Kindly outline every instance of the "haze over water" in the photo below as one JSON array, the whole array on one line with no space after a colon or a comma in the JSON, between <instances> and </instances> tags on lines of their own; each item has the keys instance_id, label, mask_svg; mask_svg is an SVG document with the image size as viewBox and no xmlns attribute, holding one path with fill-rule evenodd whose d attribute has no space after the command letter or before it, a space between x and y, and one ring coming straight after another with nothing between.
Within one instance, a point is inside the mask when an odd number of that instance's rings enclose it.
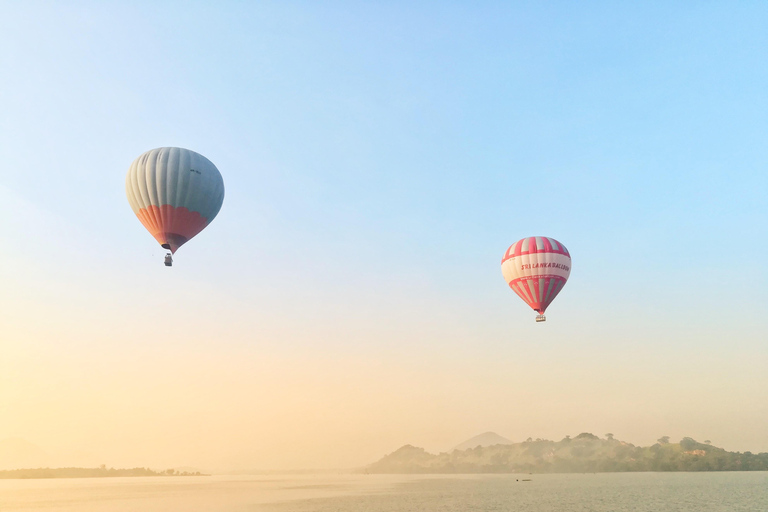
<instances>
[{"instance_id":1,"label":"haze over water","mask_svg":"<svg viewBox=\"0 0 768 512\"><path fill-rule=\"evenodd\" d=\"M0 481L0 510L7 512L119 512L137 510L144 512L239 512L244 511L277 512L346 512L467 511L550 512L573 511L606 512L755 512L768 509L768 472L742 473L632 473L557 475L455 475L448 476L338 475L282 475L202 478L183 478L76 479L39 481Z\"/></svg>"}]
</instances>

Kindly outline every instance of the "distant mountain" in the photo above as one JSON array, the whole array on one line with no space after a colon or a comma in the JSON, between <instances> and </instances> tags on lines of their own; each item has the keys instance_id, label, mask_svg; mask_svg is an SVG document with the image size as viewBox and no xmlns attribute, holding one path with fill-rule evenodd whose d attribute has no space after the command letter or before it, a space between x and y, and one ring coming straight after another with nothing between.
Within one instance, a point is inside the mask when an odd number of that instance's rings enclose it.
<instances>
[{"instance_id":1,"label":"distant mountain","mask_svg":"<svg viewBox=\"0 0 768 512\"><path fill-rule=\"evenodd\" d=\"M483 447L497 445L497 444L504 445L509 445L514 443L512 441L493 432L485 432L485 433L475 436L461 443L452 449L455 450L465 450L479 446Z\"/></svg>"},{"instance_id":2,"label":"distant mountain","mask_svg":"<svg viewBox=\"0 0 768 512\"><path fill-rule=\"evenodd\" d=\"M539 439L519 443L482 446L433 455L420 448L409 445L404 446L363 470L368 473L565 473L649 471L768 471L768 453L753 454L749 452L729 452L706 443L701 443L687 437L676 444L670 443L666 437L660 439L658 443L648 447L640 447L609 437L605 440L589 433L583 433L572 439L568 436L559 442Z\"/></svg>"},{"instance_id":3,"label":"distant mountain","mask_svg":"<svg viewBox=\"0 0 768 512\"><path fill-rule=\"evenodd\" d=\"M44 467L50 465L51 461L51 456L40 447L32 443L20 438L7 438L0 441L0 470L5 469L27 468L34 467Z\"/></svg>"}]
</instances>

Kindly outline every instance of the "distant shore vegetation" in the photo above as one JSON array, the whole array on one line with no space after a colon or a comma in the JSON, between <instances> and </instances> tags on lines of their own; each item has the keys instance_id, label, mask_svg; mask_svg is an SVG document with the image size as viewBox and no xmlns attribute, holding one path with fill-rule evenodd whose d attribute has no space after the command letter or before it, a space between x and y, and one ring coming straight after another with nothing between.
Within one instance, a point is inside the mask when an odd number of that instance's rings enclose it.
<instances>
[{"instance_id":1,"label":"distant shore vegetation","mask_svg":"<svg viewBox=\"0 0 768 512\"><path fill-rule=\"evenodd\" d=\"M74 467L60 468L40 468L26 469L0 470L0 479L38 479L61 478L92 478L115 477L135 477L158 476L208 476L198 472L179 471L174 469L169 469L162 471L156 471L146 468L138 468L122 469L108 468L104 465L97 468L78 468Z\"/></svg>"},{"instance_id":2,"label":"distant shore vegetation","mask_svg":"<svg viewBox=\"0 0 768 512\"><path fill-rule=\"evenodd\" d=\"M768 471L768 453L732 452L711 445L709 441L699 442L687 436L678 443L671 443L668 436L661 437L655 444L646 447L638 446L615 439L612 434L605 434L604 439L587 432L572 438L568 435L560 441L528 438L525 442L471 448L432 455L421 448L406 445L363 469L367 473L565 473L622 472L717 471Z\"/></svg>"}]
</instances>

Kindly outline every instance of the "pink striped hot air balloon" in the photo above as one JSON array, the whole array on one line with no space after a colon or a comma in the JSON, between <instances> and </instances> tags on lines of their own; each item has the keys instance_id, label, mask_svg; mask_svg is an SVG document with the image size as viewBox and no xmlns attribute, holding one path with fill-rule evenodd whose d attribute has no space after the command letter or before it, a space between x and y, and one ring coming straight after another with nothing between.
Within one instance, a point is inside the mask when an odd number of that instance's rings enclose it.
<instances>
[{"instance_id":1,"label":"pink striped hot air balloon","mask_svg":"<svg viewBox=\"0 0 768 512\"><path fill-rule=\"evenodd\" d=\"M543 237L527 237L516 242L509 247L501 261L502 273L510 288L532 308L540 314L536 317L537 322L546 321L544 314L546 309L563 288L570 274L571 266L571 259L568 250L559 242L551 238Z\"/></svg>"},{"instance_id":2,"label":"pink striped hot air balloon","mask_svg":"<svg viewBox=\"0 0 768 512\"><path fill-rule=\"evenodd\" d=\"M142 223L163 248L170 250L165 259L166 266L170 266L172 261L171 254L201 231L216 217L223 203L224 187L222 176L213 163L200 154L183 148L165 147L147 151L134 160L129 169L126 178L126 192L131 208Z\"/></svg>"}]
</instances>

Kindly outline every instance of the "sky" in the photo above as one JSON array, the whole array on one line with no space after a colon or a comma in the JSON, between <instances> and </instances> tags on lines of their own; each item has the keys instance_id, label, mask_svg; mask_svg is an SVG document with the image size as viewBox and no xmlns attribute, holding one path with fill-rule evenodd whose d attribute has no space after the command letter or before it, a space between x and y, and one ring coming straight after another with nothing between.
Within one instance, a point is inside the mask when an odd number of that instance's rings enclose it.
<instances>
[{"instance_id":1,"label":"sky","mask_svg":"<svg viewBox=\"0 0 768 512\"><path fill-rule=\"evenodd\" d=\"M408 443L439 453L487 430L519 442L531 436L557 440L586 431L646 446L665 434L675 442L686 435L734 451L768 452L768 274L761 258L767 253L768 75L768 6L763 2L436 2L76 2L4 1L0 11L0 439L22 439L48 452L52 464L243 469L344 468L364 466ZM177 252L173 268L162 266L162 250L129 209L124 177L134 158L162 145L184 147L203 154L219 168L227 190L222 210L207 229ZM549 308L545 324L505 285L499 264L508 246L526 236L551 236L567 246L574 262L568 284Z\"/></svg>"}]
</instances>

